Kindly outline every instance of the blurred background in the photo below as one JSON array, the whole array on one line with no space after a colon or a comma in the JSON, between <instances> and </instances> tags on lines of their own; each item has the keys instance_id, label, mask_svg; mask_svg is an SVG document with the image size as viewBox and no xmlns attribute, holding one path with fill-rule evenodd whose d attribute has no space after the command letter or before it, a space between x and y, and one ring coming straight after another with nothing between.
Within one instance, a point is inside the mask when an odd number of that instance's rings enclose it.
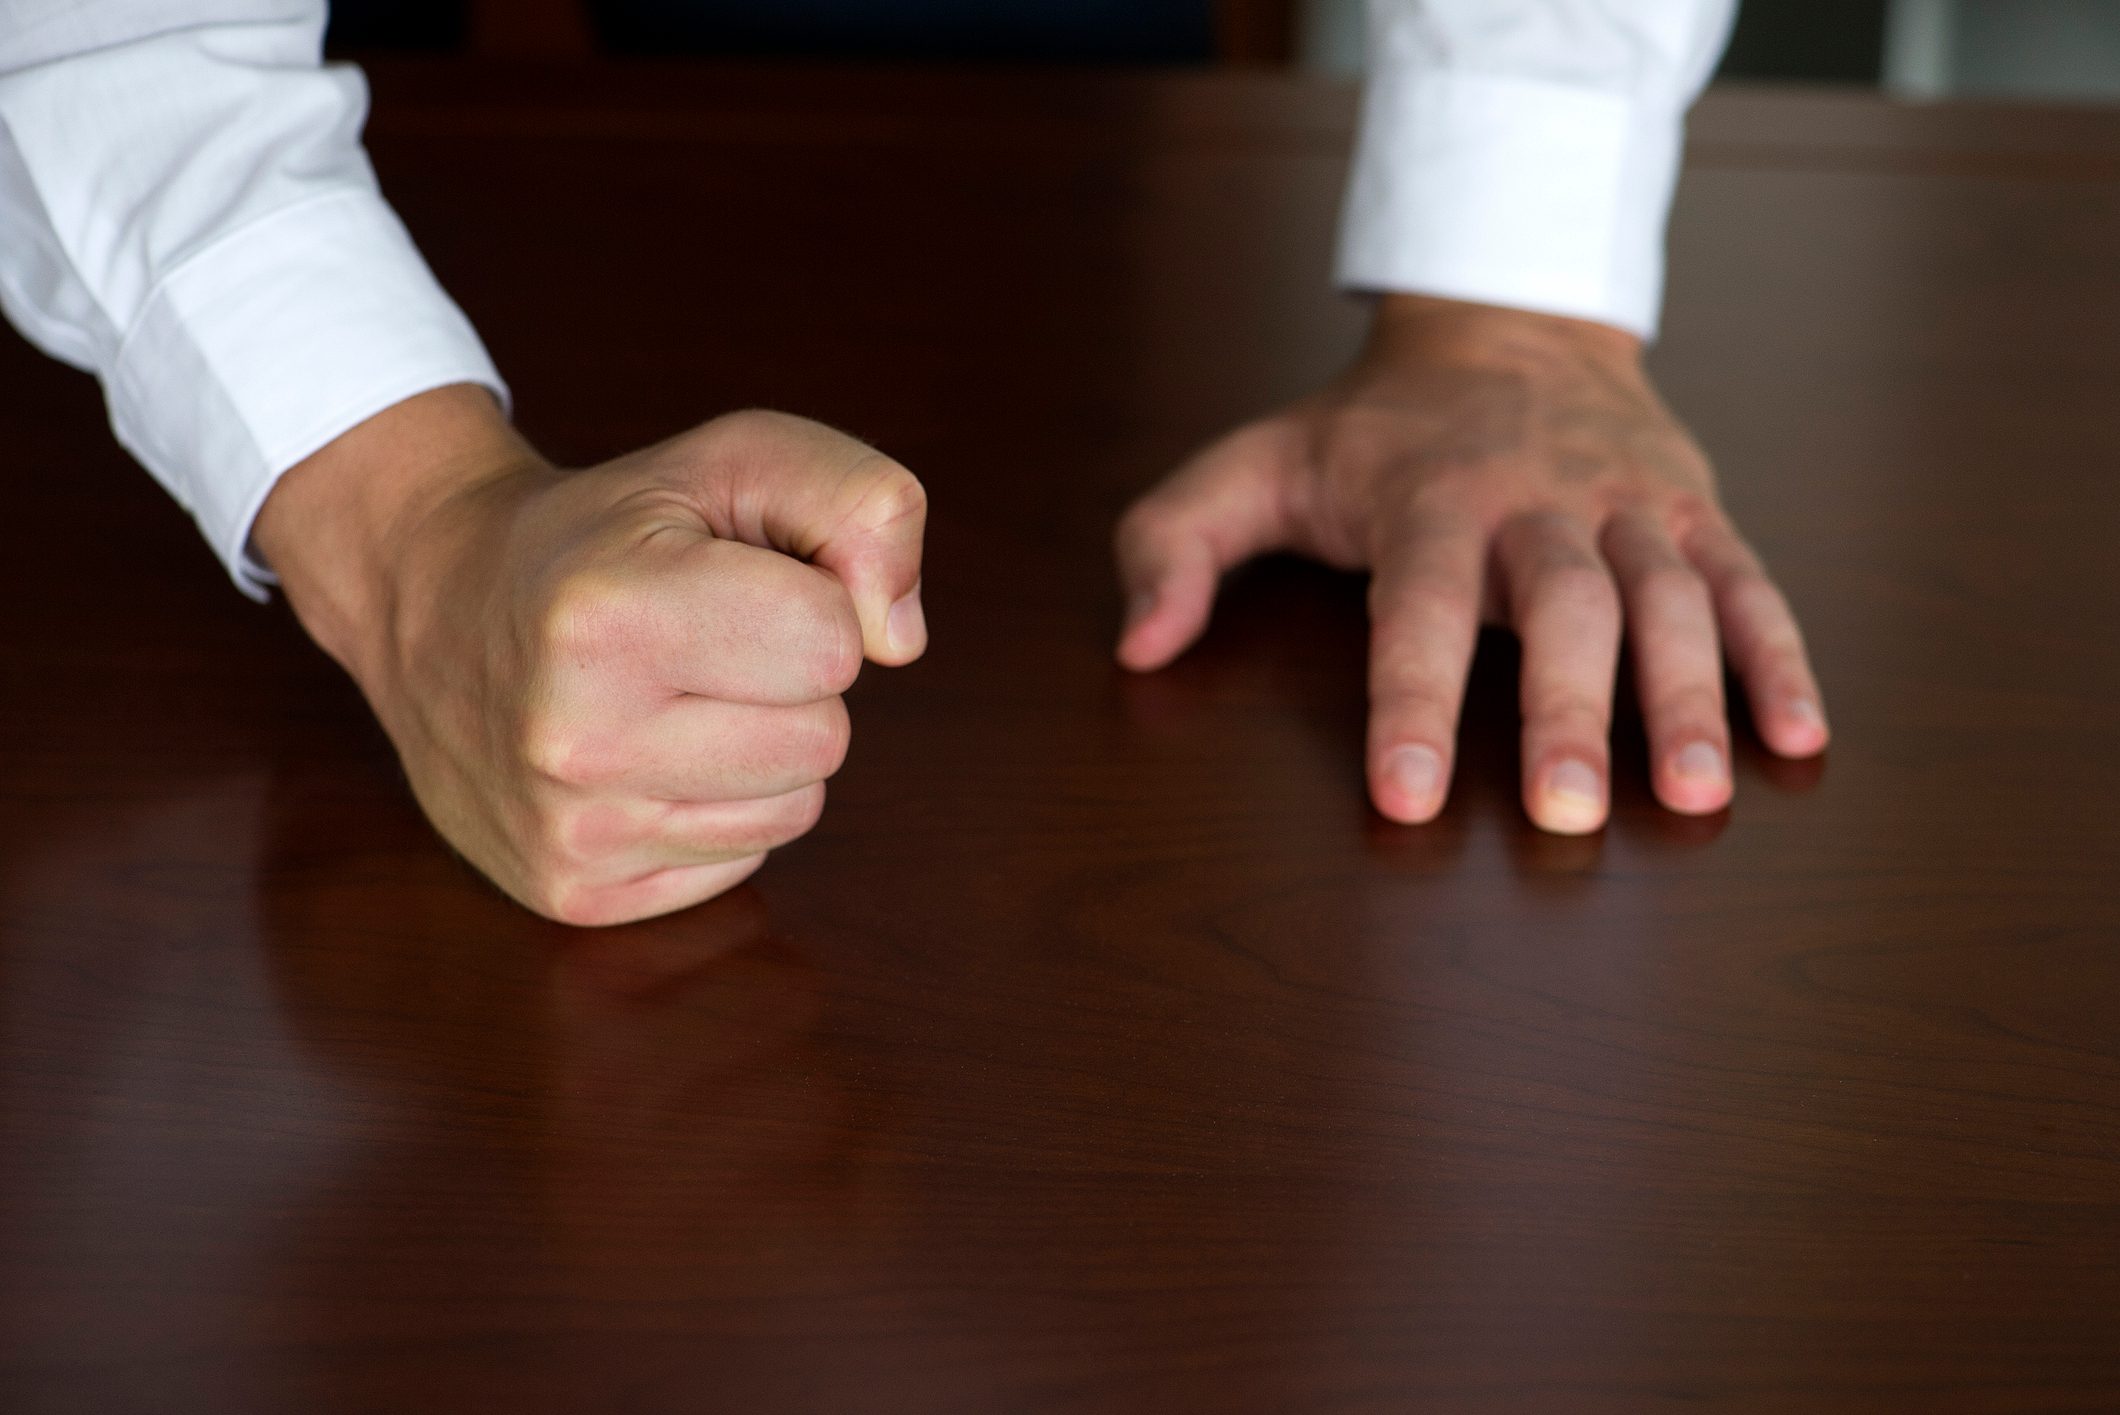
<instances>
[{"instance_id":1,"label":"blurred background","mask_svg":"<svg viewBox=\"0 0 2120 1415\"><path fill-rule=\"evenodd\" d=\"M1287 65L1326 73L1353 74L1362 68L1362 0L334 0L331 45L340 53L398 49L555 58L596 54L681 54L932 61ZM1746 0L1721 72L1724 77L1875 85L1908 97L1974 96L2096 102L2120 99L2120 0Z\"/></svg>"}]
</instances>

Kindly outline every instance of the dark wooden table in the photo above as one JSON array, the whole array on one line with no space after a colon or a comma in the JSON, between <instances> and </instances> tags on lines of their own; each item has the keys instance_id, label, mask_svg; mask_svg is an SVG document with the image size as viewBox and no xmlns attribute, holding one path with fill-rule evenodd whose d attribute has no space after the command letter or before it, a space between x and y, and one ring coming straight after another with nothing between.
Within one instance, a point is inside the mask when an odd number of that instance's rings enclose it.
<instances>
[{"instance_id":1,"label":"dark wooden table","mask_svg":"<svg viewBox=\"0 0 2120 1415\"><path fill-rule=\"evenodd\" d=\"M279 611L239 600L178 514L109 442L91 385L11 342L0 353L7 477L0 807L0 1408L10 1412L2081 1411L2120 1409L2120 158L2120 115L1896 108L1849 97L1716 94L1698 114L1659 370L1808 621L1839 733L1828 762L1787 768L1745 749L1727 815L1684 822L1652 806L1629 722L1611 828L1584 842L1540 837L1517 811L1509 645L1482 648L1457 798L1431 828L1391 827L1363 803L1360 583L1289 562L1240 576L1204 647L1157 677L1115 671L1107 528L1124 499L1199 438L1327 374L1360 327L1325 285L1352 105L1346 91L1268 78L668 71L574 74L408 67L380 73L374 149L387 186L515 380L523 423L556 455L593 459L737 404L778 404L845 424L905 458L933 490L929 659L857 685L855 749L821 825L737 894L673 918L595 935L543 923L502 900L436 843L351 687Z\"/></svg>"}]
</instances>

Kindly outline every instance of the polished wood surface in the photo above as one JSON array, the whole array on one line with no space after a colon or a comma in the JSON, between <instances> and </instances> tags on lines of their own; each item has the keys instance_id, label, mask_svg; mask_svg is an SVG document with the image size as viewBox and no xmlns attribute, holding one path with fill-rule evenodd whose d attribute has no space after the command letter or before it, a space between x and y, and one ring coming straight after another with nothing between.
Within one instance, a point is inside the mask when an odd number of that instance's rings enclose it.
<instances>
[{"instance_id":1,"label":"polished wood surface","mask_svg":"<svg viewBox=\"0 0 2120 1415\"><path fill-rule=\"evenodd\" d=\"M1736 93L1706 100L1675 225L1671 312L1656 366L1808 622L1839 735L1824 763L1789 767L1742 749L1735 807L1701 822L1654 808L1629 719L1611 828L1583 842L1539 837L1517 810L1510 647L1482 647L1456 800L1433 827L1389 826L1363 803L1361 584L1286 561L1239 576L1201 649L1155 677L1116 672L1107 529L1125 498L1201 437L1328 374L1359 333L1359 311L1325 293L1351 96L1283 77L408 69L379 73L374 151L388 188L513 378L523 424L557 456L592 459L745 403L798 408L869 436L919 470L933 491L929 659L856 686L854 750L821 825L738 893L671 919L574 933L507 904L436 843L353 689L278 610L240 600L172 505L111 445L89 382L7 343L0 831L0 1408L10 1412L2083 1411L2120 1409L2120 153L2120 118Z\"/></svg>"}]
</instances>

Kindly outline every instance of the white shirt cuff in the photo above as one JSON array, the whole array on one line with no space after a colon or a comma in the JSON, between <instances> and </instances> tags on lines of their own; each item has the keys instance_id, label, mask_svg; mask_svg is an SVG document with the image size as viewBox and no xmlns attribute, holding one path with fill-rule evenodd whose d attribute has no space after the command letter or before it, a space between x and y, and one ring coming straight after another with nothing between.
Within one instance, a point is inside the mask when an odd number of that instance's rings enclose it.
<instances>
[{"instance_id":1,"label":"white shirt cuff","mask_svg":"<svg viewBox=\"0 0 2120 1415\"><path fill-rule=\"evenodd\" d=\"M249 551L250 528L280 474L350 428L418 392L454 383L482 384L506 402L506 388L467 319L436 282L396 216L373 189L347 188L279 209L215 241L171 271L148 299L106 378L107 397L118 438L192 514L242 590L260 600L275 577Z\"/></svg>"},{"instance_id":2,"label":"white shirt cuff","mask_svg":"<svg viewBox=\"0 0 2120 1415\"><path fill-rule=\"evenodd\" d=\"M1655 331L1662 290L1664 225L1677 175L1683 136L1683 111L1605 90L1519 76L1446 71L1416 65L1381 63L1369 80L1341 232L1337 279L1357 290L1415 292L1601 321L1649 338Z\"/></svg>"}]
</instances>

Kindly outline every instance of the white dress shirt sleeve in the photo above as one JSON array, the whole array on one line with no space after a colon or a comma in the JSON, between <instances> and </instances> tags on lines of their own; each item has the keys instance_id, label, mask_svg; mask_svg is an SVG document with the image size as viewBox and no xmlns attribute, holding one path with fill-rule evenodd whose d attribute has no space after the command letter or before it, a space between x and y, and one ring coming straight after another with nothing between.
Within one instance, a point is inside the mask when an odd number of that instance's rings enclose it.
<instances>
[{"instance_id":1,"label":"white dress shirt sleeve","mask_svg":"<svg viewBox=\"0 0 2120 1415\"><path fill-rule=\"evenodd\" d=\"M367 90L357 70L320 64L325 0L0 0L0 307L37 346L100 377L117 437L190 512L244 591L261 599L272 576L248 551L250 527L278 475L349 428L414 393L460 381L506 391L468 321L440 288L380 192L359 141Z\"/></svg>"},{"instance_id":2,"label":"white dress shirt sleeve","mask_svg":"<svg viewBox=\"0 0 2120 1415\"><path fill-rule=\"evenodd\" d=\"M1591 319L1653 336L1662 293L1664 228L1679 166L1685 111L1705 83L1727 40L1736 0L1369 0L1369 75L1342 228L1338 273L1341 284L1359 290L1415 292Z\"/></svg>"}]
</instances>

